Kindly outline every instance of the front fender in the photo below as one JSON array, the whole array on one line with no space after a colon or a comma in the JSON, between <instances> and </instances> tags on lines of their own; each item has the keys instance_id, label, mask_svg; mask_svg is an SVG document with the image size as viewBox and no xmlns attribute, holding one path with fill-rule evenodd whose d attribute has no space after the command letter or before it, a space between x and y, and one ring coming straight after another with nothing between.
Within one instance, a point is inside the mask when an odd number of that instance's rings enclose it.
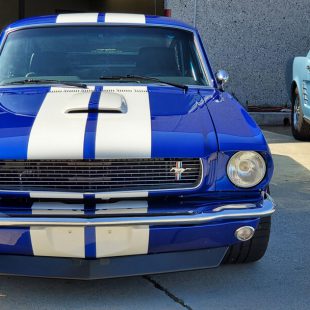
<instances>
[{"instance_id":1,"label":"front fender","mask_svg":"<svg viewBox=\"0 0 310 310\"><path fill-rule=\"evenodd\" d=\"M232 151L252 150L264 152L269 150L266 140L261 130L256 123L243 107L238 103L234 97L227 93L218 93L218 96L213 100L206 103L213 121L218 140L219 150L223 152Z\"/></svg>"},{"instance_id":2,"label":"front fender","mask_svg":"<svg viewBox=\"0 0 310 310\"><path fill-rule=\"evenodd\" d=\"M296 57L293 62L293 82L294 80L299 88L300 88L302 81L307 80L309 80L310 76L310 72L308 68L309 65L310 67L310 58L306 57Z\"/></svg>"},{"instance_id":3,"label":"front fender","mask_svg":"<svg viewBox=\"0 0 310 310\"><path fill-rule=\"evenodd\" d=\"M252 118L242 106L237 101L234 97L227 93L221 93L219 92L215 98L207 103L207 106L213 122L218 141L219 148L216 185L216 190L221 191L236 191L245 190L236 187L228 180L226 172L226 165L230 158L235 152L242 151L258 151L265 159L267 167L267 172L263 181L257 186L248 190L264 190L268 185L272 176L274 167L270 151L266 140L261 130Z\"/></svg>"},{"instance_id":4,"label":"front fender","mask_svg":"<svg viewBox=\"0 0 310 310\"><path fill-rule=\"evenodd\" d=\"M294 89L296 86L300 95L301 105L303 112L303 114L309 117L310 119L310 112L308 95L310 92L310 58L308 57L297 57L294 59L293 66L293 76L292 91L291 96L292 94L292 101L293 99L293 93L295 89Z\"/></svg>"}]
</instances>

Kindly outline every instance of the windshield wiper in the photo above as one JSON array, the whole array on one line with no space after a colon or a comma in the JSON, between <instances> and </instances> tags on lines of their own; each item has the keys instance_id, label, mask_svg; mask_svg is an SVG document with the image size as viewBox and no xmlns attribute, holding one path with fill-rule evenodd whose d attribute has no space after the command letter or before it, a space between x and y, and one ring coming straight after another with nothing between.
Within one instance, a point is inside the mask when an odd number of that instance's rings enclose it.
<instances>
[{"instance_id":1,"label":"windshield wiper","mask_svg":"<svg viewBox=\"0 0 310 310\"><path fill-rule=\"evenodd\" d=\"M58 84L75 87L86 89L87 87L87 85L82 83L69 82L57 80L41 79L25 79L21 80L5 83L0 84L3 86L7 85L11 85L36 84Z\"/></svg>"},{"instance_id":2,"label":"windshield wiper","mask_svg":"<svg viewBox=\"0 0 310 310\"><path fill-rule=\"evenodd\" d=\"M140 81L141 80L152 81L169 85L179 88L180 88L186 91L188 90L188 86L183 84L176 83L162 80L154 77L143 76L137 75L125 75L123 76L102 76L101 75L100 80L113 80L117 81L128 80L136 80Z\"/></svg>"}]
</instances>

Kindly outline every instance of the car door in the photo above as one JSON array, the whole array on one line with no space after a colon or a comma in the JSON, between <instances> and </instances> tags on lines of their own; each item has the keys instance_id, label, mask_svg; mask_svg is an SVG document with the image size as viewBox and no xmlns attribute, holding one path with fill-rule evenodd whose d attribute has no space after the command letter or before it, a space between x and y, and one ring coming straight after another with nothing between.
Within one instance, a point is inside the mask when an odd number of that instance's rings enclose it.
<instances>
[{"instance_id":1,"label":"car door","mask_svg":"<svg viewBox=\"0 0 310 310\"><path fill-rule=\"evenodd\" d=\"M310 120L310 50L307 57L297 57L294 59L293 70L293 80L296 82L301 100L303 113L306 118Z\"/></svg>"}]
</instances>

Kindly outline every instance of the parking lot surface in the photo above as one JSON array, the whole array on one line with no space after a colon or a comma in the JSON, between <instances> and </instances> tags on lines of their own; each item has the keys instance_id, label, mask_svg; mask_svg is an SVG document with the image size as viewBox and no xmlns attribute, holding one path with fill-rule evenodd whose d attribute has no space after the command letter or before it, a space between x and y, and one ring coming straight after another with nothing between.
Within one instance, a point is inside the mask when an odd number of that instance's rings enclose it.
<instances>
[{"instance_id":1,"label":"parking lot surface","mask_svg":"<svg viewBox=\"0 0 310 310\"><path fill-rule=\"evenodd\" d=\"M275 173L271 186L272 195L278 205L277 211L273 218L272 232L269 248L265 256L260 262L244 265L225 266L215 269L139 277L95 281L89 282L66 280L20 278L16 277L0 277L0 309L156 309L309 309L310 300L310 231L309 227L310 219L310 143L295 141L291 136L265 131L275 162Z\"/></svg>"}]
</instances>

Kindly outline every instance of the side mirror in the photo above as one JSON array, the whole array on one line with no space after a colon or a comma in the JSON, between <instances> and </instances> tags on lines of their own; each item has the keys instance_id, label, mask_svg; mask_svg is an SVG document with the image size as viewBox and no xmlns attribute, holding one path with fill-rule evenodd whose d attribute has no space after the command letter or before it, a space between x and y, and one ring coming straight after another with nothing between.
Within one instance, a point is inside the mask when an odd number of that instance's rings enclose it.
<instances>
[{"instance_id":1,"label":"side mirror","mask_svg":"<svg viewBox=\"0 0 310 310\"><path fill-rule=\"evenodd\" d=\"M224 89L224 85L228 82L229 78L229 75L227 71L223 70L220 70L216 72L216 79L219 86L219 89L223 91Z\"/></svg>"}]
</instances>

